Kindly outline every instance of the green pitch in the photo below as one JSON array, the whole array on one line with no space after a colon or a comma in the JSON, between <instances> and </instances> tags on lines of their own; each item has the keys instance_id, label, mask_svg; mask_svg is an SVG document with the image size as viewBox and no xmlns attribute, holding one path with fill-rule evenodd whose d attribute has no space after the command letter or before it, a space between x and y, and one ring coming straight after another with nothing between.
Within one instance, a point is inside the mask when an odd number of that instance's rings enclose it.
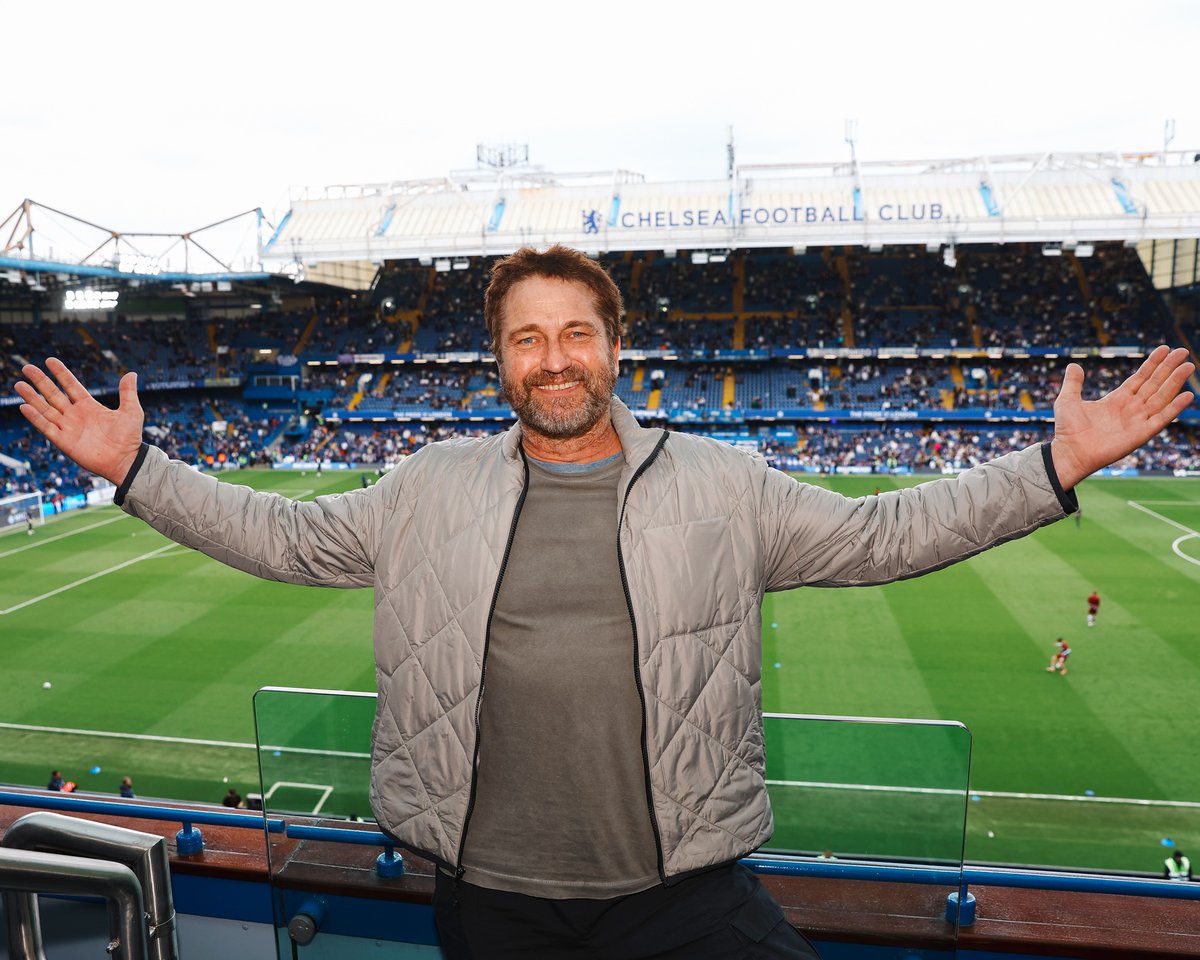
<instances>
[{"instance_id":1,"label":"green pitch","mask_svg":"<svg viewBox=\"0 0 1200 960\"><path fill-rule=\"evenodd\" d=\"M1200 691L1200 514L1200 480L1089 480L1080 491L1082 524L1068 519L1020 541L920 580L863 590L805 590L769 596L764 605L764 707L775 712L962 721L972 736L946 728L789 721L768 724L769 774L777 813L778 848L953 859L964 838L968 859L1148 871L1159 870L1167 836L1188 852L1200 851L1200 765L1194 764L1194 704ZM365 815L367 710L324 698L278 695L259 700L264 752L255 749L254 691L266 686L372 691L371 591L318 590L260 582L173 544L111 506L55 517L29 538L22 529L0 536L0 781L43 786L54 767L84 790L114 794L122 776L131 775L138 795L218 802L228 788L259 793L259 761L270 809ZM227 479L303 498L358 485L359 475L243 471ZM851 478L817 481L855 496L895 485L890 479ZM1073 647L1066 677L1045 672L1057 636ZM1096 626L1087 628L1085 597L1095 588L1103 600Z\"/></svg>"}]
</instances>

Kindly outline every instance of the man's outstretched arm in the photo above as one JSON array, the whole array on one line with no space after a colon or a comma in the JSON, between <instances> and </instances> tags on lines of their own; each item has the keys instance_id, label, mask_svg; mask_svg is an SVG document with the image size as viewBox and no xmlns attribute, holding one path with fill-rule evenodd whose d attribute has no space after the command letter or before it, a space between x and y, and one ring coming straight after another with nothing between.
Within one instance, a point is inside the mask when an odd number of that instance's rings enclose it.
<instances>
[{"instance_id":1,"label":"man's outstretched arm","mask_svg":"<svg viewBox=\"0 0 1200 960\"><path fill-rule=\"evenodd\" d=\"M1194 394L1180 391L1196 366L1187 360L1188 350L1181 348L1171 350L1164 344L1153 350L1136 372L1116 389L1096 401L1084 401L1081 396L1084 374L1079 364L1068 364L1060 392L1054 404L1055 430L1051 450L1055 470L1062 487L1068 490L1096 471L1130 454L1162 430L1192 402Z\"/></svg>"},{"instance_id":2,"label":"man's outstretched arm","mask_svg":"<svg viewBox=\"0 0 1200 960\"><path fill-rule=\"evenodd\" d=\"M128 373L120 382L120 407L114 411L99 403L60 360L51 357L46 364L54 379L31 363L22 369L28 380L15 386L23 401L21 412L52 443L82 467L117 484L116 504L172 539L234 567L268 579L325 586L358 587L370 585L383 509L381 483L363 490L300 502L269 493L257 492L244 485L224 484L166 456L161 450L141 444L144 417L136 392L136 374Z\"/></svg>"},{"instance_id":3,"label":"man's outstretched arm","mask_svg":"<svg viewBox=\"0 0 1200 960\"><path fill-rule=\"evenodd\" d=\"M141 443L144 414L137 396L137 375L133 371L122 376L119 387L119 409L113 410L99 403L61 361L52 357L45 362L54 379L34 364L27 364L21 369L29 382L18 381L14 388L23 401L20 410L27 420L53 444L81 467L118 485L123 483L138 454Z\"/></svg>"},{"instance_id":4,"label":"man's outstretched arm","mask_svg":"<svg viewBox=\"0 0 1200 960\"><path fill-rule=\"evenodd\" d=\"M1186 360L1187 351L1159 346L1127 381L1099 401L1082 401L1083 370L1076 364L1069 365L1055 409L1055 435L1051 443L1008 454L950 478L856 500L789 479L775 471L763 471L763 529L768 589L784 589L807 584L831 586L868 585L916 576L957 562L1002 542L1022 536L1077 509L1073 488L1088 475L1134 451L1169 424L1193 399L1191 392L1178 392L1195 367Z\"/></svg>"}]
</instances>

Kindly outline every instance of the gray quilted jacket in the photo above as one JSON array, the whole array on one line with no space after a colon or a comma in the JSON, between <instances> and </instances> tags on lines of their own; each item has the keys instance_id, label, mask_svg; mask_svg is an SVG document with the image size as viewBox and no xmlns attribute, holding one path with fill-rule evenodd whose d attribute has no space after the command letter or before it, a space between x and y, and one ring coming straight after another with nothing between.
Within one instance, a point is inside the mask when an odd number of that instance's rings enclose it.
<instances>
[{"instance_id":1,"label":"gray quilted jacket","mask_svg":"<svg viewBox=\"0 0 1200 960\"><path fill-rule=\"evenodd\" d=\"M760 605L765 591L799 587L879 584L935 570L1064 517L1075 505L1054 476L1047 445L1015 452L955 477L856 501L800 482L725 443L641 427L616 399L611 409L626 461L619 489L619 544L645 714L643 757L649 776L648 804L664 881L744 855L770 838L774 824L765 787L760 698ZM517 428L487 439L461 439L427 446L370 488L298 502L214 480L146 446L117 496L124 509L176 541L260 577L292 583L374 589L378 702L373 734L372 806L380 825L402 844L457 867L473 798L478 706L484 687L489 621L527 481Z\"/></svg>"}]
</instances>

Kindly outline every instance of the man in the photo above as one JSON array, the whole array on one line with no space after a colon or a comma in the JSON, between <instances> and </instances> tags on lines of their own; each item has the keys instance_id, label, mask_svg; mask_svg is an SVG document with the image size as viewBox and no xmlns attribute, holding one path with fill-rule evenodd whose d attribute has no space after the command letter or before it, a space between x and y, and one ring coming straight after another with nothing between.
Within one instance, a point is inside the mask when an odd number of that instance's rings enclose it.
<instances>
[{"instance_id":1,"label":"man","mask_svg":"<svg viewBox=\"0 0 1200 960\"><path fill-rule=\"evenodd\" d=\"M119 793L120 797L128 799L134 799L135 795L130 776L124 776L121 781L119 787Z\"/></svg>"},{"instance_id":2,"label":"man","mask_svg":"<svg viewBox=\"0 0 1200 960\"><path fill-rule=\"evenodd\" d=\"M52 771L46 790L63 792L65 781L58 769Z\"/></svg>"},{"instance_id":3,"label":"man","mask_svg":"<svg viewBox=\"0 0 1200 960\"><path fill-rule=\"evenodd\" d=\"M1192 881L1192 873L1189 859L1177 848L1164 862L1164 878L1173 881Z\"/></svg>"},{"instance_id":4,"label":"man","mask_svg":"<svg viewBox=\"0 0 1200 960\"><path fill-rule=\"evenodd\" d=\"M1100 603L1100 598L1097 591L1093 590L1092 594L1087 599L1088 608L1087 623L1089 627L1094 626Z\"/></svg>"},{"instance_id":5,"label":"man","mask_svg":"<svg viewBox=\"0 0 1200 960\"><path fill-rule=\"evenodd\" d=\"M1065 676L1067 673L1067 660L1072 650L1063 638L1058 638L1056 641L1057 648L1051 657L1050 665L1046 668L1048 673L1058 671L1060 675Z\"/></svg>"},{"instance_id":6,"label":"man","mask_svg":"<svg viewBox=\"0 0 1200 960\"><path fill-rule=\"evenodd\" d=\"M622 331L620 294L604 270L577 251L556 246L541 254L527 248L496 264L485 298L485 315L504 390L520 422L502 435L429 444L368 489L298 503L203 476L143 443L135 373L122 378L118 411L101 407L58 360L46 361L54 380L30 364L17 388L29 421L84 468L118 483L116 502L178 541L256 575L295 583L374 588L378 703L374 734L371 801L382 829L440 864L434 907L444 953L452 959L588 956L639 958L811 957L814 953L738 859L768 840L773 826L764 780L760 695L760 604L766 590L883 583L932 571L1066 516L1078 506L1071 487L1156 434L1192 400L1178 391L1192 370L1185 351L1159 347L1122 387L1097 402L1082 401L1082 368L1071 363L1056 403L1056 438L952 478L856 501L798 482L724 443L640 427L613 393Z\"/></svg>"}]
</instances>

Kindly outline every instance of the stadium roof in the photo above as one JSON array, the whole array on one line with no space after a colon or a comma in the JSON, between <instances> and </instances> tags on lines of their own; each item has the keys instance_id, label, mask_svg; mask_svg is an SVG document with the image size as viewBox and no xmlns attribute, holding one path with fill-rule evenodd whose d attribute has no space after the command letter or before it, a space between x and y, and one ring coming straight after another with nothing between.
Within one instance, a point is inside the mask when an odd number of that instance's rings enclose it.
<instances>
[{"instance_id":1,"label":"stadium roof","mask_svg":"<svg viewBox=\"0 0 1200 960\"><path fill-rule=\"evenodd\" d=\"M526 244L541 246L559 242L594 252L631 250L1019 242L1072 242L1200 237L1200 153L1193 151L1130 154L1053 154L924 161L733 166L727 180L651 183L626 171L557 176L532 168L481 169L437 179L331 187L298 195L260 253L267 266L448 256L504 254Z\"/></svg>"}]
</instances>

